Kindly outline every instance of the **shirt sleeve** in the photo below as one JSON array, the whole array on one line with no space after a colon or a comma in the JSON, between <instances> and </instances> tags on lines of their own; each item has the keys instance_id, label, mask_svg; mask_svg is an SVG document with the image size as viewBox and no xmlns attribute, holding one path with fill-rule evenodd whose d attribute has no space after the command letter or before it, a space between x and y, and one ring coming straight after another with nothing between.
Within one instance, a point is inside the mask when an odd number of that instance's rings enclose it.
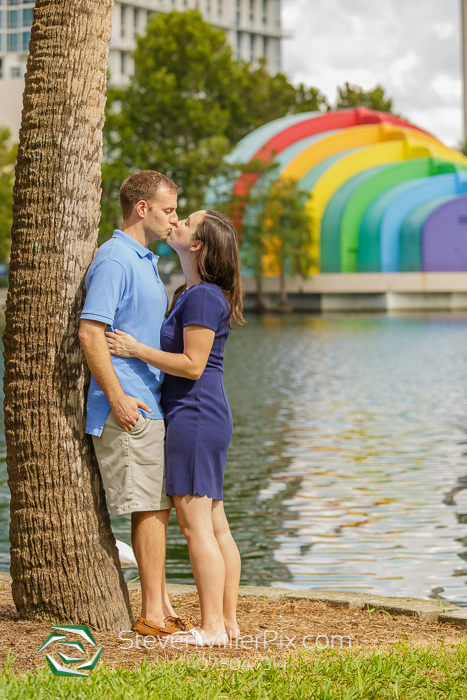
<instances>
[{"instance_id":1,"label":"shirt sleeve","mask_svg":"<svg viewBox=\"0 0 467 700\"><path fill-rule=\"evenodd\" d=\"M109 259L105 259L93 269L87 283L87 296L81 316L82 319L88 319L102 322L112 326L116 312L120 305L124 294L126 281L125 276L125 272L121 264L114 260Z\"/></svg>"},{"instance_id":2,"label":"shirt sleeve","mask_svg":"<svg viewBox=\"0 0 467 700\"><path fill-rule=\"evenodd\" d=\"M220 299L211 291L205 287L201 286L194 289L187 297L182 309L182 328L191 325L197 325L205 327L215 331L217 330L222 316L225 312L225 308Z\"/></svg>"}]
</instances>

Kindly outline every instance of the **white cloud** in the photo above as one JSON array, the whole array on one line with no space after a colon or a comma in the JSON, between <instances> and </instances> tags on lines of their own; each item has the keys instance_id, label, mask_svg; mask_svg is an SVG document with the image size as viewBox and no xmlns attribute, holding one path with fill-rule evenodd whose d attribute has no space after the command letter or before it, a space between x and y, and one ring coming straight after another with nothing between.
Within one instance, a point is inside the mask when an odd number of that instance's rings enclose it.
<instances>
[{"instance_id":1,"label":"white cloud","mask_svg":"<svg viewBox=\"0 0 467 700\"><path fill-rule=\"evenodd\" d=\"M433 79L431 83L431 87L440 98L447 103L451 102L457 105L462 96L462 83L460 78L456 78L444 73L438 73Z\"/></svg>"},{"instance_id":2,"label":"white cloud","mask_svg":"<svg viewBox=\"0 0 467 700\"><path fill-rule=\"evenodd\" d=\"M393 85L398 87L404 85L404 82L409 79L411 73L413 77L414 70L418 65L420 61L416 54L413 51L394 61L391 65L389 73Z\"/></svg>"},{"instance_id":3,"label":"white cloud","mask_svg":"<svg viewBox=\"0 0 467 700\"><path fill-rule=\"evenodd\" d=\"M456 28L455 24L452 22L443 22L441 23L437 23L433 25L433 30L437 38L441 40L450 38L455 36Z\"/></svg>"},{"instance_id":4,"label":"white cloud","mask_svg":"<svg viewBox=\"0 0 467 700\"><path fill-rule=\"evenodd\" d=\"M383 4L365 0L283 0L283 27L293 38L284 41L284 69L293 80L315 86L322 90L331 102L336 100L337 87L347 81L369 89L380 83L393 99L395 110L429 130L449 145L457 145L462 136L460 32L460 0L387 0Z\"/></svg>"},{"instance_id":5,"label":"white cloud","mask_svg":"<svg viewBox=\"0 0 467 700\"><path fill-rule=\"evenodd\" d=\"M461 140L462 120L462 112L457 108L448 108L444 107L434 108L428 111L423 110L419 110L415 107L405 113L409 120L432 133L449 146L457 146Z\"/></svg>"}]
</instances>

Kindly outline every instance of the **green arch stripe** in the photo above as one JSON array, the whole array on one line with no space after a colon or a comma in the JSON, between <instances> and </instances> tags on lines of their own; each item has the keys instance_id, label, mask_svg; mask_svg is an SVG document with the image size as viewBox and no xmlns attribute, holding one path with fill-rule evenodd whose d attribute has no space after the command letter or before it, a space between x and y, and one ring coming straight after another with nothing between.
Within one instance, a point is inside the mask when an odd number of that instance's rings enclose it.
<instances>
[{"instance_id":1,"label":"green arch stripe","mask_svg":"<svg viewBox=\"0 0 467 700\"><path fill-rule=\"evenodd\" d=\"M333 272L336 273L341 271L340 240L342 218L349 199L360 186L363 182L372 177L377 173L388 166L376 166L354 176L338 189L329 202L324 213L321 225L321 241L320 245L321 261L321 272L329 273Z\"/></svg>"},{"instance_id":2,"label":"green arch stripe","mask_svg":"<svg viewBox=\"0 0 467 700\"><path fill-rule=\"evenodd\" d=\"M379 271L380 267L379 254L379 233L368 228L371 221L371 226L375 226L380 217L374 218L378 207L366 217L367 210L383 193L396 185L420 178L446 173L452 173L465 167L437 158L421 158L400 162L386 167L372 177L364 181L353 193L349 199L342 218L340 236L341 272ZM365 216L365 226L363 229L363 220Z\"/></svg>"},{"instance_id":3,"label":"green arch stripe","mask_svg":"<svg viewBox=\"0 0 467 700\"><path fill-rule=\"evenodd\" d=\"M358 252L356 248L354 254L356 258L358 253L358 272L378 272L381 270L380 261L380 232L381 222L387 208L391 201L406 189L407 182L399 183L384 191L375 199L371 203L367 208L362 219L359 235ZM348 260L350 257L352 251L348 251Z\"/></svg>"}]
</instances>

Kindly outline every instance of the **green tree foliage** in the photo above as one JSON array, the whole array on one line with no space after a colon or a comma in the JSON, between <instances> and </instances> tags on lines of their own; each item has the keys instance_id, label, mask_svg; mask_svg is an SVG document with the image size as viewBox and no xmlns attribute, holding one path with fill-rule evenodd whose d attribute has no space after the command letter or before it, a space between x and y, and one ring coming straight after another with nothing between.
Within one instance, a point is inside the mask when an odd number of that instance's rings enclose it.
<instances>
[{"instance_id":1,"label":"green tree foliage","mask_svg":"<svg viewBox=\"0 0 467 700\"><path fill-rule=\"evenodd\" d=\"M175 180L188 207L192 208L199 201L212 173L228 149L227 133L232 109L230 92L233 64L230 49L226 44L223 32L203 22L199 13L191 11L184 13L175 12L157 15L148 26L145 36L139 39L135 55L135 74L126 90L110 90L108 100L108 115L105 134L106 162L103 169L104 199L108 194L115 202L115 194L122 180L130 173L140 169L152 169L159 170Z\"/></svg>"},{"instance_id":2,"label":"green tree foliage","mask_svg":"<svg viewBox=\"0 0 467 700\"><path fill-rule=\"evenodd\" d=\"M243 267L256 277L258 298L257 303L258 311L264 306L261 297L261 287L266 249L265 224L265 209L269 201L271 189L278 175L278 163L268 162L261 159L255 159L241 166L241 173L254 175L254 185L249 184L246 188L244 195L233 195L230 201L228 214L235 223L240 236L240 249Z\"/></svg>"},{"instance_id":3,"label":"green tree foliage","mask_svg":"<svg viewBox=\"0 0 467 700\"><path fill-rule=\"evenodd\" d=\"M356 85L352 85L346 82L344 86L338 88L338 97L335 109L352 108L360 106L364 106L370 109L384 112L393 113L393 103L392 99L386 96L384 88L378 85L372 90L365 91L362 87Z\"/></svg>"},{"instance_id":4,"label":"green tree foliage","mask_svg":"<svg viewBox=\"0 0 467 700\"><path fill-rule=\"evenodd\" d=\"M266 69L265 60L255 69L244 63L238 64L241 80L239 87L239 94L241 110L241 115L234 120L234 129L231 135L230 141L232 145L236 144L239 140L255 129L270 121L292 114L313 111L325 110L329 108L325 97L318 89L301 84L297 87L290 83L285 75L281 73L271 76Z\"/></svg>"},{"instance_id":5,"label":"green tree foliage","mask_svg":"<svg viewBox=\"0 0 467 700\"><path fill-rule=\"evenodd\" d=\"M14 168L17 152L17 147L11 143L11 135L8 129L0 128L0 263L8 263L11 241L10 236L12 221L13 187L14 179Z\"/></svg>"},{"instance_id":6,"label":"green tree foliage","mask_svg":"<svg viewBox=\"0 0 467 700\"><path fill-rule=\"evenodd\" d=\"M180 188L182 206L189 212L202 206L208 182L221 165L223 158L240 139L264 123L291 113L315 110L326 106L325 98L315 88L294 87L283 74L270 76L263 63L256 68L234 59L224 32L203 21L197 10L156 15L148 26L144 37L139 38L135 55L135 73L126 89L109 89L105 137L101 240L105 240L119 222L118 191L121 182L129 173L142 169L156 169L172 177Z\"/></svg>"},{"instance_id":7,"label":"green tree foliage","mask_svg":"<svg viewBox=\"0 0 467 700\"><path fill-rule=\"evenodd\" d=\"M311 220L306 210L305 205L307 194L299 189L295 180L279 178L274 180L269 190L262 215L264 231L263 236L267 256L273 259L279 269L280 283L280 297L278 311L285 311L291 310L288 303L286 288L286 275L300 275L307 278L313 261L310 250L311 244Z\"/></svg>"},{"instance_id":8,"label":"green tree foliage","mask_svg":"<svg viewBox=\"0 0 467 700\"><path fill-rule=\"evenodd\" d=\"M244 270L255 277L257 286L256 311L264 311L265 307L262 296L262 277L265 272L280 275L280 299L278 311L289 311L286 289L286 275L300 275L306 278L313 263L311 252L311 220L307 213L305 205L307 194L299 189L296 181L277 177L279 164L258 159L254 159L247 164L239 166L225 166L222 176L218 178L217 199L212 191L215 202L211 205L228 215L234 221L239 234L240 250ZM233 185L240 172L246 176L246 186L242 195L233 195L226 199L224 192L233 192ZM255 175L249 183L248 175Z\"/></svg>"},{"instance_id":9,"label":"green tree foliage","mask_svg":"<svg viewBox=\"0 0 467 700\"><path fill-rule=\"evenodd\" d=\"M261 158L256 158L245 164L233 164L223 163L219 169L217 177L213 178L210 183L209 200L209 207L222 212L234 222L240 241L240 249L243 266L251 273L258 277L262 277L264 249L264 211L272 184L277 175L279 164L272 161L266 161ZM240 175L246 175L244 182L244 189L242 194L234 194L234 187L237 180Z\"/></svg>"}]
</instances>

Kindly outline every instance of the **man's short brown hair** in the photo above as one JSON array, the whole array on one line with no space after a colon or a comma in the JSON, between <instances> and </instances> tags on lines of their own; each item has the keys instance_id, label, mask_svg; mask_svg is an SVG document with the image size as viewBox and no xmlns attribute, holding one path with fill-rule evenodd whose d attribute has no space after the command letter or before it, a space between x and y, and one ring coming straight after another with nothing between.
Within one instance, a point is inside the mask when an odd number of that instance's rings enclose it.
<instances>
[{"instance_id":1,"label":"man's short brown hair","mask_svg":"<svg viewBox=\"0 0 467 700\"><path fill-rule=\"evenodd\" d=\"M135 205L140 201L146 201L149 206L156 201L159 194L164 191L169 193L178 194L178 188L173 181L166 176L156 171L148 170L143 170L129 176L123 183L119 192L119 197L124 219L128 218L131 214Z\"/></svg>"}]
</instances>

